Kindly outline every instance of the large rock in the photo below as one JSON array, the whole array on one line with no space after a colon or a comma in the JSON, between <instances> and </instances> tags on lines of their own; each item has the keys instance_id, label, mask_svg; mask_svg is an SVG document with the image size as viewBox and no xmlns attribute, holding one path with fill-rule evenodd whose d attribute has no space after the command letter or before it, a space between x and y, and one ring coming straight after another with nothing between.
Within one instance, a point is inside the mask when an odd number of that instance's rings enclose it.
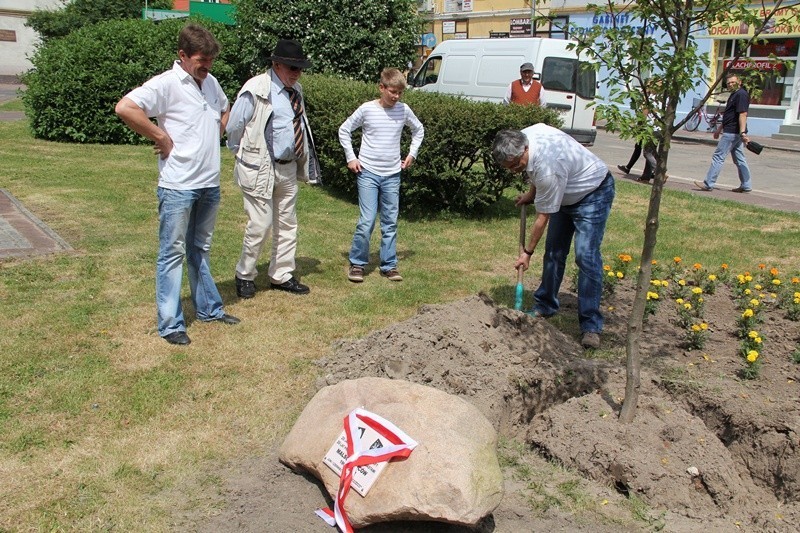
<instances>
[{"instance_id":1,"label":"large rock","mask_svg":"<svg viewBox=\"0 0 800 533\"><path fill-rule=\"evenodd\" d=\"M362 527L374 523L397 520L432 520L471 526L476 524L495 509L502 499L502 476L496 453L497 435L490 422L471 404L460 398L432 388L404 381L369 377L346 381L321 389L308 404L281 447L280 461L290 467L308 472L322 481L333 499L338 489L339 476L323 463L323 458L342 430L344 417L356 407L362 407L389 420L419 443L407 460L389 463L367 495L363 497L351 489L344 506L353 527Z\"/></svg>"}]
</instances>

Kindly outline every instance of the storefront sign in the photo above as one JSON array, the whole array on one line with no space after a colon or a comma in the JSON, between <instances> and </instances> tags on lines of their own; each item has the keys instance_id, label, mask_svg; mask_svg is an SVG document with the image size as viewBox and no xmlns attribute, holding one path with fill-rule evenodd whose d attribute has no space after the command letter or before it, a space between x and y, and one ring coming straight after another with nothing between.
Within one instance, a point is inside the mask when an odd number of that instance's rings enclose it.
<instances>
[{"instance_id":1,"label":"storefront sign","mask_svg":"<svg viewBox=\"0 0 800 533\"><path fill-rule=\"evenodd\" d=\"M756 60L740 59L735 62L728 60L724 61L724 68L728 68L730 66L731 70L743 71L749 69L753 69L761 71L779 71L782 76L785 72L786 68L785 64L769 60Z\"/></svg>"},{"instance_id":2,"label":"storefront sign","mask_svg":"<svg viewBox=\"0 0 800 533\"><path fill-rule=\"evenodd\" d=\"M511 37L531 37L531 18L512 18L510 21L510 30L509 32Z\"/></svg>"},{"instance_id":3,"label":"storefront sign","mask_svg":"<svg viewBox=\"0 0 800 533\"><path fill-rule=\"evenodd\" d=\"M766 38L773 37L800 36L800 6L791 6L784 8L778 9L770 20L761 27L760 35ZM709 29L708 33L710 37L722 38L731 37L743 37L754 36L756 27L744 23L732 20L713 24ZM769 14L770 9L759 8L750 11L755 15L763 19Z\"/></svg>"},{"instance_id":4,"label":"storefront sign","mask_svg":"<svg viewBox=\"0 0 800 533\"><path fill-rule=\"evenodd\" d=\"M442 24L442 33L445 34L451 34L455 33L456 27L456 22L453 20L449 21L443 21Z\"/></svg>"}]
</instances>

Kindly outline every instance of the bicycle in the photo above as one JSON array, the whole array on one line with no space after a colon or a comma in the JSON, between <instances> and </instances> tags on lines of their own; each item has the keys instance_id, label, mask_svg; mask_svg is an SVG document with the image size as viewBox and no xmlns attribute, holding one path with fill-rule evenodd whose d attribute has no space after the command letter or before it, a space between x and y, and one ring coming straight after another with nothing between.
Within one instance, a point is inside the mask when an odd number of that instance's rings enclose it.
<instances>
[{"instance_id":1,"label":"bicycle","mask_svg":"<svg viewBox=\"0 0 800 533\"><path fill-rule=\"evenodd\" d=\"M721 102L713 115L705 110L705 106L699 108L695 114L684 124L684 129L688 131L693 131L697 130L702 120L706 121L708 125L707 131L714 131L722 121L723 118L722 105ZM693 107L699 105L700 101L697 98L693 103Z\"/></svg>"}]
</instances>

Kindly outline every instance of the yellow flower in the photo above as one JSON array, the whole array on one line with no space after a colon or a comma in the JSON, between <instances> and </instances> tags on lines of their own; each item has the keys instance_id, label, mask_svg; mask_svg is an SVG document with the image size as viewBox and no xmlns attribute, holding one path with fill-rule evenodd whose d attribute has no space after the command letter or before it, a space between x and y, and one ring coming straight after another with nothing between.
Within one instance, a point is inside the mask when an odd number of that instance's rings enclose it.
<instances>
[{"instance_id":1,"label":"yellow flower","mask_svg":"<svg viewBox=\"0 0 800 533\"><path fill-rule=\"evenodd\" d=\"M716 281L717 277L715 274L710 274L708 277L709 280L712 281Z\"/></svg>"},{"instance_id":2,"label":"yellow flower","mask_svg":"<svg viewBox=\"0 0 800 533\"><path fill-rule=\"evenodd\" d=\"M793 299L793 303L796 304L800 304L800 297L797 297Z\"/></svg>"},{"instance_id":3,"label":"yellow flower","mask_svg":"<svg viewBox=\"0 0 800 533\"><path fill-rule=\"evenodd\" d=\"M762 342L762 338L760 337L756 337L756 338L752 340L757 344L761 344Z\"/></svg>"},{"instance_id":4,"label":"yellow flower","mask_svg":"<svg viewBox=\"0 0 800 533\"><path fill-rule=\"evenodd\" d=\"M703 330L707 330L708 328L708 324L704 322L703 321L700 325L701 329Z\"/></svg>"},{"instance_id":5,"label":"yellow flower","mask_svg":"<svg viewBox=\"0 0 800 533\"><path fill-rule=\"evenodd\" d=\"M684 300L682 298L678 298L677 300L676 298L676 303L680 305L684 303Z\"/></svg>"},{"instance_id":6,"label":"yellow flower","mask_svg":"<svg viewBox=\"0 0 800 533\"><path fill-rule=\"evenodd\" d=\"M662 280L661 283L662 287L667 287L669 286L669 282L666 280Z\"/></svg>"},{"instance_id":7,"label":"yellow flower","mask_svg":"<svg viewBox=\"0 0 800 533\"><path fill-rule=\"evenodd\" d=\"M754 287L756 290L760 290L762 289L762 285L761 284L758 284L754 285Z\"/></svg>"},{"instance_id":8,"label":"yellow flower","mask_svg":"<svg viewBox=\"0 0 800 533\"><path fill-rule=\"evenodd\" d=\"M745 289L744 292L745 295L751 295L752 291L749 289Z\"/></svg>"},{"instance_id":9,"label":"yellow flower","mask_svg":"<svg viewBox=\"0 0 800 533\"><path fill-rule=\"evenodd\" d=\"M647 300L657 300L660 298L659 297L658 293L648 291L646 296Z\"/></svg>"},{"instance_id":10,"label":"yellow flower","mask_svg":"<svg viewBox=\"0 0 800 533\"><path fill-rule=\"evenodd\" d=\"M691 329L692 331L697 332L701 331L701 327L697 324L692 324Z\"/></svg>"},{"instance_id":11,"label":"yellow flower","mask_svg":"<svg viewBox=\"0 0 800 533\"><path fill-rule=\"evenodd\" d=\"M752 330L748 332L748 337L752 339L754 339L758 337L759 335L757 331L753 330Z\"/></svg>"},{"instance_id":12,"label":"yellow flower","mask_svg":"<svg viewBox=\"0 0 800 533\"><path fill-rule=\"evenodd\" d=\"M749 303L750 303L751 306L756 307L761 304L759 300L754 298L755 299L751 299Z\"/></svg>"},{"instance_id":13,"label":"yellow flower","mask_svg":"<svg viewBox=\"0 0 800 533\"><path fill-rule=\"evenodd\" d=\"M676 255L673 259L673 260L676 264L681 262L682 261L681 257L677 256Z\"/></svg>"},{"instance_id":14,"label":"yellow flower","mask_svg":"<svg viewBox=\"0 0 800 533\"><path fill-rule=\"evenodd\" d=\"M773 285L779 286L781 284L781 280L779 279L773 279L772 282Z\"/></svg>"},{"instance_id":15,"label":"yellow flower","mask_svg":"<svg viewBox=\"0 0 800 533\"><path fill-rule=\"evenodd\" d=\"M615 278L615 273L613 271L609 271L607 274L608 276L613 278L614 276Z\"/></svg>"},{"instance_id":16,"label":"yellow flower","mask_svg":"<svg viewBox=\"0 0 800 533\"><path fill-rule=\"evenodd\" d=\"M800 292L794 292L793 297L796 298L800 298Z\"/></svg>"},{"instance_id":17,"label":"yellow flower","mask_svg":"<svg viewBox=\"0 0 800 533\"><path fill-rule=\"evenodd\" d=\"M741 274L737 275L737 280L739 284L744 284L745 282L745 276Z\"/></svg>"},{"instance_id":18,"label":"yellow flower","mask_svg":"<svg viewBox=\"0 0 800 533\"><path fill-rule=\"evenodd\" d=\"M677 281L680 286L684 286L686 285L686 281L684 279L681 279Z\"/></svg>"},{"instance_id":19,"label":"yellow flower","mask_svg":"<svg viewBox=\"0 0 800 533\"><path fill-rule=\"evenodd\" d=\"M702 268L702 264L698 263L695 263L693 266L694 270L700 270Z\"/></svg>"},{"instance_id":20,"label":"yellow flower","mask_svg":"<svg viewBox=\"0 0 800 533\"><path fill-rule=\"evenodd\" d=\"M748 274L749 275L745 275L745 281L748 282L752 281L753 279L753 277L752 276Z\"/></svg>"},{"instance_id":21,"label":"yellow flower","mask_svg":"<svg viewBox=\"0 0 800 533\"><path fill-rule=\"evenodd\" d=\"M702 297L700 297L697 299L698 303L702 303L704 302L704 298Z\"/></svg>"},{"instance_id":22,"label":"yellow flower","mask_svg":"<svg viewBox=\"0 0 800 533\"><path fill-rule=\"evenodd\" d=\"M692 308L692 304L687 302L685 303L684 304L684 308L687 310L691 310Z\"/></svg>"},{"instance_id":23,"label":"yellow flower","mask_svg":"<svg viewBox=\"0 0 800 533\"><path fill-rule=\"evenodd\" d=\"M606 272L607 271L611 270L611 266L607 264L603 266L603 268Z\"/></svg>"},{"instance_id":24,"label":"yellow flower","mask_svg":"<svg viewBox=\"0 0 800 533\"><path fill-rule=\"evenodd\" d=\"M758 359L759 355L759 353L755 350L749 350L747 354L747 360L749 363L753 363Z\"/></svg>"},{"instance_id":25,"label":"yellow flower","mask_svg":"<svg viewBox=\"0 0 800 533\"><path fill-rule=\"evenodd\" d=\"M661 285L661 284L660 280L651 280L651 285L657 286L657 287Z\"/></svg>"},{"instance_id":26,"label":"yellow flower","mask_svg":"<svg viewBox=\"0 0 800 533\"><path fill-rule=\"evenodd\" d=\"M702 288L698 287L694 287L693 289L692 287L692 293L695 294L702 294Z\"/></svg>"},{"instance_id":27,"label":"yellow flower","mask_svg":"<svg viewBox=\"0 0 800 533\"><path fill-rule=\"evenodd\" d=\"M616 272L616 276L619 280L620 279L624 278L624 273L620 271L618 271Z\"/></svg>"},{"instance_id":28,"label":"yellow flower","mask_svg":"<svg viewBox=\"0 0 800 533\"><path fill-rule=\"evenodd\" d=\"M742 315L743 318L749 318L754 316L753 310L748 308L748 309L745 310Z\"/></svg>"}]
</instances>

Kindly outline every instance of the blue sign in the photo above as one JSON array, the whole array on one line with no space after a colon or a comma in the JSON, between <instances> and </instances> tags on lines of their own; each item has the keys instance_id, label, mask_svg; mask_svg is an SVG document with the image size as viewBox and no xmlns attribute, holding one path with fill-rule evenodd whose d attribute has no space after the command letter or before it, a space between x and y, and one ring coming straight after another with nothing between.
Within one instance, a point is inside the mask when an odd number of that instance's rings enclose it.
<instances>
[{"instance_id":1,"label":"blue sign","mask_svg":"<svg viewBox=\"0 0 800 533\"><path fill-rule=\"evenodd\" d=\"M422 35L422 43L424 47L430 48L434 48L437 43L436 37L434 33L427 33Z\"/></svg>"}]
</instances>

